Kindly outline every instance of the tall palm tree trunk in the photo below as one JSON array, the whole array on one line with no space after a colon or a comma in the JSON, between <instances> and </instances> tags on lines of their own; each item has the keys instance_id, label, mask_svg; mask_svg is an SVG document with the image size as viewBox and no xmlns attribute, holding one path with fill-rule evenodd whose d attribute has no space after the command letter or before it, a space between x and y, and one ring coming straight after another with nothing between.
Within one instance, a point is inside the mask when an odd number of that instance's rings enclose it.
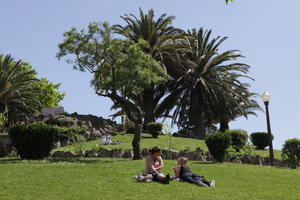
<instances>
[{"instance_id":1,"label":"tall palm tree trunk","mask_svg":"<svg viewBox=\"0 0 300 200\"><path fill-rule=\"evenodd\" d=\"M229 129L229 125L228 121L224 120L221 120L219 130L222 132L224 132Z\"/></svg>"},{"instance_id":2,"label":"tall palm tree trunk","mask_svg":"<svg viewBox=\"0 0 300 200\"><path fill-rule=\"evenodd\" d=\"M154 111L155 108L154 97L155 92L154 87L151 87L144 89L143 94L143 102L144 120L144 127L142 128L146 128L147 124L150 122L155 122Z\"/></svg>"},{"instance_id":3,"label":"tall palm tree trunk","mask_svg":"<svg viewBox=\"0 0 300 200\"><path fill-rule=\"evenodd\" d=\"M194 134L195 136L200 138L202 139L206 136L204 122L202 113L202 100L200 94L200 86L198 85L192 90L191 95L191 100L190 105L191 103L190 112L190 119L194 127Z\"/></svg>"},{"instance_id":4,"label":"tall palm tree trunk","mask_svg":"<svg viewBox=\"0 0 300 200\"><path fill-rule=\"evenodd\" d=\"M194 135L199 138L202 139L204 139L206 135L205 128L203 121L203 119L200 112L199 114L198 112L198 114L195 121L194 122Z\"/></svg>"}]
</instances>

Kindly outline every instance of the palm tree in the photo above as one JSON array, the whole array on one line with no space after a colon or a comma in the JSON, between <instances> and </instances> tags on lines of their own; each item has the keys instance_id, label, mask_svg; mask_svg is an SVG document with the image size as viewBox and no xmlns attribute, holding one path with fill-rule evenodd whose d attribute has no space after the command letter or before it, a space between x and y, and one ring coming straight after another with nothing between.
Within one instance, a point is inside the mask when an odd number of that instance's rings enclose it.
<instances>
[{"instance_id":1,"label":"palm tree","mask_svg":"<svg viewBox=\"0 0 300 200\"><path fill-rule=\"evenodd\" d=\"M149 43L149 47L144 49L144 51L152 55L152 57L161 62L162 66L166 67L167 71L170 76L178 77L183 71L180 67L175 65L180 64L177 50L187 48L182 42L183 35L181 30L174 28L171 24L176 17L163 14L155 20L154 10L150 9L146 14L139 8L139 18L132 14L121 16L122 19L126 22L126 26L118 25L114 25L113 28L115 32L125 37L133 42L138 42L141 38ZM143 104L144 118L144 125L146 125L150 122L155 120L162 111L162 106L158 109L158 105L160 102L166 91L166 87L153 85L151 87L145 88L143 92L143 100L141 103Z\"/></svg>"},{"instance_id":2,"label":"palm tree","mask_svg":"<svg viewBox=\"0 0 300 200\"><path fill-rule=\"evenodd\" d=\"M223 110L230 114L236 112L237 108L242 114L242 110L238 103L246 101L244 94L248 94L248 88L240 80L241 78L252 79L247 74L249 66L243 63L229 62L238 58L242 57L241 53L236 50L231 50L220 53L218 53L218 49L222 43L226 40L226 37L222 38L219 37L210 39L211 34L211 30L206 31L202 28L197 31L196 29L190 30L187 33L188 36L186 41L190 48L190 50L182 53L182 57L185 61L185 65L186 69L184 74L177 79L177 85L182 91L177 105L176 106L173 117L173 122L179 122L188 119L189 126L193 128L195 136L201 137L201 138L205 137L205 127L206 127L213 123L215 117L214 114L220 110L220 105Z\"/></svg>"},{"instance_id":3,"label":"palm tree","mask_svg":"<svg viewBox=\"0 0 300 200\"><path fill-rule=\"evenodd\" d=\"M0 60L0 112L7 111L8 121L10 122L14 121L11 119L19 116L31 114L35 112L34 108L39 102L37 98L38 90L31 87L31 83L38 81L35 77L35 70L25 70L21 67L23 63L21 61L15 62L11 56L8 55L3 58L1 55Z\"/></svg>"},{"instance_id":4,"label":"palm tree","mask_svg":"<svg viewBox=\"0 0 300 200\"><path fill-rule=\"evenodd\" d=\"M256 112L254 111L262 111L262 110L257 102L253 99L257 94L249 92L247 93L249 94L243 94L243 99L239 99L242 101L238 103L238 107L234 107L234 105L233 104L233 108L230 113L221 106L219 106L218 112L214 113L216 114L216 122L220 124L219 129L219 130L223 132L229 129L229 122L234 120L239 117L245 117L247 120L249 115L257 116Z\"/></svg>"}]
</instances>

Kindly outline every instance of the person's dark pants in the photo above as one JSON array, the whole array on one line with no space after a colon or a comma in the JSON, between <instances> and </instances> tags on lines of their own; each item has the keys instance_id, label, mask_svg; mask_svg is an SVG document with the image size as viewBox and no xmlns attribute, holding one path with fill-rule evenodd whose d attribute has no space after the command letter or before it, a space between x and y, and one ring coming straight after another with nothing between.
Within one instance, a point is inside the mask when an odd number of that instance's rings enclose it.
<instances>
[{"instance_id":1,"label":"person's dark pants","mask_svg":"<svg viewBox=\"0 0 300 200\"><path fill-rule=\"evenodd\" d=\"M161 173L154 172L153 174L152 172L153 179L151 180L165 184L169 184L169 179L167 178Z\"/></svg>"},{"instance_id":2,"label":"person's dark pants","mask_svg":"<svg viewBox=\"0 0 300 200\"><path fill-rule=\"evenodd\" d=\"M151 173L153 177L153 181L160 182L161 181L161 177L165 176L161 173L155 172L153 173Z\"/></svg>"},{"instance_id":3,"label":"person's dark pants","mask_svg":"<svg viewBox=\"0 0 300 200\"><path fill-rule=\"evenodd\" d=\"M204 179L204 177L198 175L193 173L189 174L183 177L182 180L193 184L197 184L197 182L201 181L205 184L209 186L210 186L210 182Z\"/></svg>"}]
</instances>

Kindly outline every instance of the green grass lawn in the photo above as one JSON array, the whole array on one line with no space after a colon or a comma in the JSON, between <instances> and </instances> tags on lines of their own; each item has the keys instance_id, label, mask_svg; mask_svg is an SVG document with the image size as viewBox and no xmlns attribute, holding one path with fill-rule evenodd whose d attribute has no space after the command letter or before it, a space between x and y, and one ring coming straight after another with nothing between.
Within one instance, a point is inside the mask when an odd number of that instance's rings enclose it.
<instances>
[{"instance_id":1,"label":"green grass lawn","mask_svg":"<svg viewBox=\"0 0 300 200\"><path fill-rule=\"evenodd\" d=\"M207 147L204 140L194 139L190 138L174 137L170 137L166 135L161 135L157 138L152 138L152 136L148 134L142 134L141 143L141 148L149 148L156 145L161 147L165 149L169 149L169 138L171 145L172 149L181 150L190 150L194 151L198 147L202 148L204 151L208 151ZM104 145L101 143L101 139L96 140L84 143L84 149L87 150L95 148L97 143L98 147L107 148L122 148L123 150L132 149L131 143L133 138L133 134L125 134L121 133L111 139L114 141L121 141L123 144L115 145ZM267 158L269 154L268 149L263 150L254 150L252 154L260 155ZM274 154L276 159L281 159L281 150L274 150ZM67 146L59 149L63 150L74 150L74 146Z\"/></svg>"},{"instance_id":2,"label":"green grass lawn","mask_svg":"<svg viewBox=\"0 0 300 200\"><path fill-rule=\"evenodd\" d=\"M278 168L267 166L246 165L229 163L217 164L210 163L190 162L190 166L194 172L205 176L209 180L216 179L216 188L203 188L195 186L191 184L180 182L172 182L168 185L164 185L157 183L137 183L132 177L142 170L145 164L143 160L134 161L125 159L93 158L87 159L59 160L49 159L37 161L32 161L13 159L0 159L0 200L81 200L114 199L146 200L151 199L160 200L168 200L166 199L178 200L188 199L219 200L299 200L300 196L300 170L293 170L286 168ZM171 172L171 168L175 165L175 161L166 160L165 163L164 173Z\"/></svg>"}]
</instances>

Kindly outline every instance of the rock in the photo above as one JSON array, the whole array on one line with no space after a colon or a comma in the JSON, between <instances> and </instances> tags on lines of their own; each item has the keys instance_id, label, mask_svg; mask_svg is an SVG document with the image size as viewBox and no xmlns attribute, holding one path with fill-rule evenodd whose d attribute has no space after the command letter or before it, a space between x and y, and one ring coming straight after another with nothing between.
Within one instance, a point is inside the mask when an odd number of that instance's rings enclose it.
<instances>
[{"instance_id":1,"label":"rock","mask_svg":"<svg viewBox=\"0 0 300 200\"><path fill-rule=\"evenodd\" d=\"M254 158L253 156L249 155L245 155L241 158L241 162L244 164L254 164L255 163Z\"/></svg>"},{"instance_id":2,"label":"rock","mask_svg":"<svg viewBox=\"0 0 300 200\"><path fill-rule=\"evenodd\" d=\"M196 157L194 159L198 161L206 161L205 157L204 156L200 154L201 155L196 155Z\"/></svg>"},{"instance_id":3,"label":"rock","mask_svg":"<svg viewBox=\"0 0 300 200\"><path fill-rule=\"evenodd\" d=\"M270 163L269 157L264 157L263 160L263 165L269 165Z\"/></svg>"},{"instance_id":4,"label":"rock","mask_svg":"<svg viewBox=\"0 0 300 200\"><path fill-rule=\"evenodd\" d=\"M173 149L169 150L163 149L162 152L162 158L165 159L178 159L176 158L180 157L180 151L178 150L171 150Z\"/></svg>"},{"instance_id":5,"label":"rock","mask_svg":"<svg viewBox=\"0 0 300 200\"><path fill-rule=\"evenodd\" d=\"M216 161L210 153L211 152L205 152L204 155L204 160L209 161Z\"/></svg>"},{"instance_id":6,"label":"rock","mask_svg":"<svg viewBox=\"0 0 300 200\"><path fill-rule=\"evenodd\" d=\"M115 131L113 127L110 125L106 125L105 130L106 128L107 132L112 133Z\"/></svg>"},{"instance_id":7,"label":"rock","mask_svg":"<svg viewBox=\"0 0 300 200\"><path fill-rule=\"evenodd\" d=\"M113 149L111 150L112 152L112 157L115 158L121 158L123 153L122 149Z\"/></svg>"},{"instance_id":8,"label":"rock","mask_svg":"<svg viewBox=\"0 0 300 200\"><path fill-rule=\"evenodd\" d=\"M58 148L62 147L61 146L61 142L59 140L56 144L55 142L55 147Z\"/></svg>"},{"instance_id":9,"label":"rock","mask_svg":"<svg viewBox=\"0 0 300 200\"><path fill-rule=\"evenodd\" d=\"M202 149L199 147L197 147L194 153L194 160L203 161L205 161L204 153L203 149Z\"/></svg>"},{"instance_id":10,"label":"rock","mask_svg":"<svg viewBox=\"0 0 300 200\"><path fill-rule=\"evenodd\" d=\"M254 164L259 165L263 165L263 157L259 156L261 155L256 155L254 159Z\"/></svg>"},{"instance_id":11,"label":"rock","mask_svg":"<svg viewBox=\"0 0 300 200\"><path fill-rule=\"evenodd\" d=\"M274 166L282 167L282 163L283 164L281 160L275 159L274 160Z\"/></svg>"},{"instance_id":12,"label":"rock","mask_svg":"<svg viewBox=\"0 0 300 200\"><path fill-rule=\"evenodd\" d=\"M232 159L234 160L231 160L231 162L241 164L241 160L236 159Z\"/></svg>"},{"instance_id":13,"label":"rock","mask_svg":"<svg viewBox=\"0 0 300 200\"><path fill-rule=\"evenodd\" d=\"M66 151L58 150L60 151L55 151L52 155L52 157L65 158L74 158L79 156L74 152L72 151Z\"/></svg>"},{"instance_id":14,"label":"rock","mask_svg":"<svg viewBox=\"0 0 300 200\"><path fill-rule=\"evenodd\" d=\"M122 158L131 158L129 159L133 158L133 151L131 150L125 150L122 155Z\"/></svg>"},{"instance_id":15,"label":"rock","mask_svg":"<svg viewBox=\"0 0 300 200\"><path fill-rule=\"evenodd\" d=\"M102 149L101 148L99 157L113 157L113 153L112 150L108 149Z\"/></svg>"},{"instance_id":16,"label":"rock","mask_svg":"<svg viewBox=\"0 0 300 200\"><path fill-rule=\"evenodd\" d=\"M88 127L86 128L90 130L92 127L93 129L93 127L90 121L88 120L86 121L79 121L82 123L78 123L78 125Z\"/></svg>"},{"instance_id":17,"label":"rock","mask_svg":"<svg viewBox=\"0 0 300 200\"><path fill-rule=\"evenodd\" d=\"M103 137L102 136L102 134L100 130L95 130L93 133L93 135L97 138Z\"/></svg>"},{"instance_id":18,"label":"rock","mask_svg":"<svg viewBox=\"0 0 300 200\"><path fill-rule=\"evenodd\" d=\"M184 151L180 151L180 156L186 157L190 160L194 160L195 156L196 157L194 152L193 151L189 151L185 150Z\"/></svg>"}]
</instances>

